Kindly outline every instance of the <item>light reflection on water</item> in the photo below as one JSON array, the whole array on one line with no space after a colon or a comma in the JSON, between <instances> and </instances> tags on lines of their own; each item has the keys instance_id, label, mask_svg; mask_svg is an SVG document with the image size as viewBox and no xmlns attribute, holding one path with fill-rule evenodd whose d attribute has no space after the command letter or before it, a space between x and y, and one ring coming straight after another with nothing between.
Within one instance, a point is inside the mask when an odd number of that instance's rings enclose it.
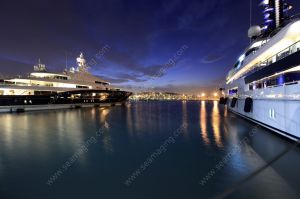
<instances>
[{"instance_id":1,"label":"light reflection on water","mask_svg":"<svg viewBox=\"0 0 300 199\"><path fill-rule=\"evenodd\" d=\"M249 143L242 144L240 153L235 153L221 170L203 187L197 183L204 176L221 160L247 135L254 125L228 112L216 102L203 101L195 102L142 102L132 103L124 107L100 108L26 113L18 114L0 114L0 197L2 192L14 198L57 198L61 197L76 198L99 196L107 198L209 198L242 178L264 163L290 144L262 128L251 138ZM273 198L296 195L299 182L300 154L298 149L291 153L273 167L268 169L246 186L241 193L237 192L232 198L267 198L269 192ZM166 151L157 158L145 172L137 178L132 187L123 187L123 182L136 169L167 139L184 123L188 124L181 135L176 138L176 142L169 145ZM71 156L89 139L96 136L96 132L104 127L104 133L97 138L97 142L89 147L87 152L82 154L74 164L57 182L50 190L45 184L46 179Z\"/></svg>"},{"instance_id":2,"label":"light reflection on water","mask_svg":"<svg viewBox=\"0 0 300 199\"><path fill-rule=\"evenodd\" d=\"M205 144L209 145L210 143L210 141L208 137L207 126L207 122L206 107L206 103L205 101L201 101L200 119L200 126L202 138L205 143Z\"/></svg>"},{"instance_id":3,"label":"light reflection on water","mask_svg":"<svg viewBox=\"0 0 300 199\"><path fill-rule=\"evenodd\" d=\"M100 127L99 131L103 131L102 135L103 137L102 142L103 140L103 144L104 150L108 153L113 153L114 151L112 143L112 139L110 134L109 131L110 125L108 121L107 120L108 114L110 113L110 109L106 108L102 109L101 109L100 113L101 123L101 129Z\"/></svg>"},{"instance_id":4,"label":"light reflection on water","mask_svg":"<svg viewBox=\"0 0 300 199\"><path fill-rule=\"evenodd\" d=\"M132 104L128 103L126 109L126 118L125 116L127 126L126 126L128 130L129 135L132 136L133 134L133 125L132 114L132 110L131 105Z\"/></svg>"},{"instance_id":5,"label":"light reflection on water","mask_svg":"<svg viewBox=\"0 0 300 199\"><path fill-rule=\"evenodd\" d=\"M219 110L218 101L214 101L213 103L212 120L213 131L214 139L218 147L223 147L221 135L220 128L220 118L221 116Z\"/></svg>"}]
</instances>

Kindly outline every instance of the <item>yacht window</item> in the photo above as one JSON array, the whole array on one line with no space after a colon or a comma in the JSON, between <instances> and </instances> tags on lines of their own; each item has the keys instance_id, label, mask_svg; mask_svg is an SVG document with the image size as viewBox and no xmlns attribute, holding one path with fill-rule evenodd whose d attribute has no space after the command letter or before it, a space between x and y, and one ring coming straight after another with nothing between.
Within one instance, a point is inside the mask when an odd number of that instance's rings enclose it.
<instances>
[{"instance_id":1,"label":"yacht window","mask_svg":"<svg viewBox=\"0 0 300 199\"><path fill-rule=\"evenodd\" d=\"M67 80L67 77L61 76L55 76L54 79L65 80Z\"/></svg>"},{"instance_id":2,"label":"yacht window","mask_svg":"<svg viewBox=\"0 0 300 199\"><path fill-rule=\"evenodd\" d=\"M49 95L54 93L56 92L48 91L34 91L34 95Z\"/></svg>"},{"instance_id":3,"label":"yacht window","mask_svg":"<svg viewBox=\"0 0 300 199\"><path fill-rule=\"evenodd\" d=\"M105 82L95 81L96 84L107 85L109 84Z\"/></svg>"},{"instance_id":4,"label":"yacht window","mask_svg":"<svg viewBox=\"0 0 300 199\"><path fill-rule=\"evenodd\" d=\"M239 89L231 89L228 91L230 96L231 95L237 94L238 90Z\"/></svg>"},{"instance_id":5,"label":"yacht window","mask_svg":"<svg viewBox=\"0 0 300 199\"><path fill-rule=\"evenodd\" d=\"M277 56L277 60L279 60L283 58L284 58L290 54L289 49L287 49L277 55L276 58Z\"/></svg>"},{"instance_id":6,"label":"yacht window","mask_svg":"<svg viewBox=\"0 0 300 199\"><path fill-rule=\"evenodd\" d=\"M263 81L249 84L249 90L253 90L258 89L269 87L275 87L285 85L290 85L297 84L300 80L300 72L289 72L291 73L282 74Z\"/></svg>"},{"instance_id":7,"label":"yacht window","mask_svg":"<svg viewBox=\"0 0 300 199\"><path fill-rule=\"evenodd\" d=\"M256 89L261 89L262 87L262 83L260 82L256 84Z\"/></svg>"},{"instance_id":8,"label":"yacht window","mask_svg":"<svg viewBox=\"0 0 300 199\"><path fill-rule=\"evenodd\" d=\"M300 52L300 42L298 42L295 46L298 52L299 50Z\"/></svg>"},{"instance_id":9,"label":"yacht window","mask_svg":"<svg viewBox=\"0 0 300 199\"><path fill-rule=\"evenodd\" d=\"M253 90L253 84L249 84L249 90Z\"/></svg>"},{"instance_id":10,"label":"yacht window","mask_svg":"<svg viewBox=\"0 0 300 199\"><path fill-rule=\"evenodd\" d=\"M88 86L76 85L76 88L90 88Z\"/></svg>"},{"instance_id":11,"label":"yacht window","mask_svg":"<svg viewBox=\"0 0 300 199\"><path fill-rule=\"evenodd\" d=\"M259 48L255 47L257 48L252 48L248 50L245 54L246 57L251 54L257 52L255 51Z\"/></svg>"},{"instance_id":12,"label":"yacht window","mask_svg":"<svg viewBox=\"0 0 300 199\"><path fill-rule=\"evenodd\" d=\"M234 68L237 68L239 66L239 62L237 62L234 66Z\"/></svg>"},{"instance_id":13,"label":"yacht window","mask_svg":"<svg viewBox=\"0 0 300 199\"><path fill-rule=\"evenodd\" d=\"M4 81L5 84L16 84L14 82L8 81Z\"/></svg>"}]
</instances>

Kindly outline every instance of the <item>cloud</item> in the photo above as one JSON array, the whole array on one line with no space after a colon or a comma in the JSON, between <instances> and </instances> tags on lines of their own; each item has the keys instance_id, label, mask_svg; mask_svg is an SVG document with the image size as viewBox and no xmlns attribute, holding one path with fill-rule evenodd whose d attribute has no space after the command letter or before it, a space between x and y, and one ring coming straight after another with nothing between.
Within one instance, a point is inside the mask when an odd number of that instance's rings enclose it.
<instances>
[{"instance_id":1,"label":"cloud","mask_svg":"<svg viewBox=\"0 0 300 199\"><path fill-rule=\"evenodd\" d=\"M201 63L208 64L214 63L219 61L223 59L225 56L226 55L218 55L214 54L210 54L206 56L201 59Z\"/></svg>"},{"instance_id":2,"label":"cloud","mask_svg":"<svg viewBox=\"0 0 300 199\"><path fill-rule=\"evenodd\" d=\"M116 50L112 50L111 52L107 53L106 59L115 64L119 68L120 68L129 72L130 73L123 74L121 75L122 77L121 78L127 79L138 82L141 82L142 80L141 78L146 79L144 78L157 77L161 77L165 74L162 71L166 63L159 64L153 65L139 64L138 60L134 59L135 55L132 54L127 52L123 52ZM120 76L120 74L115 75ZM166 62L168 61L167 59Z\"/></svg>"},{"instance_id":3,"label":"cloud","mask_svg":"<svg viewBox=\"0 0 300 199\"><path fill-rule=\"evenodd\" d=\"M141 68L141 71L143 75L150 77L157 77L155 78L161 77L166 74L162 71L166 70L166 69L163 64L161 65L155 65L144 67Z\"/></svg>"},{"instance_id":4,"label":"cloud","mask_svg":"<svg viewBox=\"0 0 300 199\"><path fill-rule=\"evenodd\" d=\"M122 74L118 74L117 77L128 81L141 82L143 82L147 80L145 79L144 79L142 75L140 75L132 73L131 74L121 73Z\"/></svg>"},{"instance_id":5,"label":"cloud","mask_svg":"<svg viewBox=\"0 0 300 199\"><path fill-rule=\"evenodd\" d=\"M143 76L136 74L132 74L120 73L114 77L101 76L97 76L104 80L109 82L113 84L119 84L131 82L135 82L136 83L141 82L145 82L146 80L146 79L142 77Z\"/></svg>"},{"instance_id":6,"label":"cloud","mask_svg":"<svg viewBox=\"0 0 300 199\"><path fill-rule=\"evenodd\" d=\"M117 78L113 78L106 76L100 76L98 75L96 76L104 80L105 81L106 81L113 84L118 84L128 82L128 80L127 79Z\"/></svg>"}]
</instances>

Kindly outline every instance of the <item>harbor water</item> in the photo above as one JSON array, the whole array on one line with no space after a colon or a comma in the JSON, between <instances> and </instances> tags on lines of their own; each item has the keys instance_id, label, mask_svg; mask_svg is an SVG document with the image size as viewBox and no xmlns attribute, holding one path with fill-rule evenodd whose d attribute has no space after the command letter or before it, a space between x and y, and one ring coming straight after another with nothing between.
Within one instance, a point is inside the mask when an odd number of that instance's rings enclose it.
<instances>
[{"instance_id":1,"label":"harbor water","mask_svg":"<svg viewBox=\"0 0 300 199\"><path fill-rule=\"evenodd\" d=\"M216 101L173 101L167 102L151 101L149 102L131 102L126 105L106 108L89 108L62 110L29 112L14 114L0 114L0 198L6 199L27 198L31 199L50 198L124 198L137 199L168 198L177 199L214 198L245 178L259 168L267 163L294 143L229 112ZM300 180L300 147L296 147L270 166L238 187L234 187L232 192L226 198L299 198L300 192L299 188Z\"/></svg>"}]
</instances>

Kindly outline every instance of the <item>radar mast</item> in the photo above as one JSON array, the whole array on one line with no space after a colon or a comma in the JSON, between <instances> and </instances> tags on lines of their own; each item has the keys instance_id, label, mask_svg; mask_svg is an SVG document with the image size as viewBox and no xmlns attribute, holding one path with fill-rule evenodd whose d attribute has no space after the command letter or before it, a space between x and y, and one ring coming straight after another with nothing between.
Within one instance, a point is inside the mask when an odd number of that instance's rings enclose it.
<instances>
[{"instance_id":1,"label":"radar mast","mask_svg":"<svg viewBox=\"0 0 300 199\"><path fill-rule=\"evenodd\" d=\"M82 72L88 72L88 68L89 68L84 57L83 53L81 52L79 57L76 59L78 67L77 66L77 71Z\"/></svg>"}]
</instances>

